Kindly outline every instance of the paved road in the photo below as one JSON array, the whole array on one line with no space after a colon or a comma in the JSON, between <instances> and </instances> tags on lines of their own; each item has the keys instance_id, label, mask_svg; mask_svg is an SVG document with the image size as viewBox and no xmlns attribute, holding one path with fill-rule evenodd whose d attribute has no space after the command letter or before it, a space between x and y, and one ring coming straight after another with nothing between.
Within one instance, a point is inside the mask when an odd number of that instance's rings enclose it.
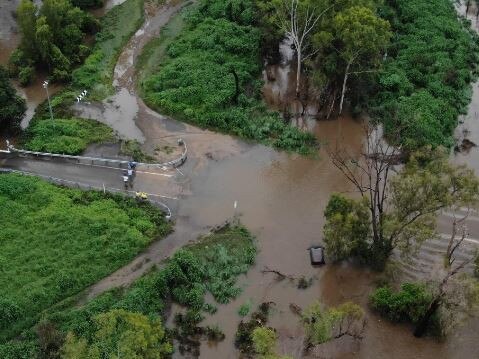
<instances>
[{"instance_id":1,"label":"paved road","mask_svg":"<svg viewBox=\"0 0 479 359\"><path fill-rule=\"evenodd\" d=\"M110 190L124 191L121 169L114 167L99 165L88 165L69 162L64 160L34 159L15 157L13 158L0 158L0 166L16 170L28 172L44 176L52 177L74 182L99 188L105 187ZM182 191L182 184L185 180L180 171L173 169L146 169L138 168L131 191L142 191L148 193L152 199L173 201L178 199Z\"/></svg>"}]
</instances>

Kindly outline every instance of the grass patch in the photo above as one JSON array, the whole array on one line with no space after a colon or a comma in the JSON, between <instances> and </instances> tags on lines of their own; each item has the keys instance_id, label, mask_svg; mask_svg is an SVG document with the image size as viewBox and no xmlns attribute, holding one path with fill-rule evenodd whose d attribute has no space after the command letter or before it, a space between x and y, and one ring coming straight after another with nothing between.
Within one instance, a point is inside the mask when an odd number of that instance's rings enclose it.
<instances>
[{"instance_id":1,"label":"grass patch","mask_svg":"<svg viewBox=\"0 0 479 359\"><path fill-rule=\"evenodd\" d=\"M141 53L138 57L135 66L138 76L139 84L138 89L141 93L144 81L157 72L162 61L165 57L168 46L178 37L185 25L185 12L195 5L186 5L187 7L181 10L171 18L167 24L161 29L159 36L150 40L143 48Z\"/></svg>"},{"instance_id":2,"label":"grass patch","mask_svg":"<svg viewBox=\"0 0 479 359\"><path fill-rule=\"evenodd\" d=\"M70 119L38 120L32 122L26 131L24 137L24 148L28 150L35 151L57 153L76 155L81 154L87 147L90 143L101 143L110 142L115 139L112 129L109 127L96 121L87 119L72 118Z\"/></svg>"},{"instance_id":3,"label":"grass patch","mask_svg":"<svg viewBox=\"0 0 479 359\"><path fill-rule=\"evenodd\" d=\"M144 152L141 148L141 144L136 140L125 140L121 142L120 153L124 155L131 156L134 161L138 162L149 163L153 163L157 162L154 157Z\"/></svg>"},{"instance_id":4,"label":"grass patch","mask_svg":"<svg viewBox=\"0 0 479 359\"><path fill-rule=\"evenodd\" d=\"M425 145L436 146L440 145L451 146L453 142L453 132L457 124L457 119L460 114L465 114L471 97L471 86L478 61L478 52L477 37L469 28L469 23L461 23L452 2L447 0L430 1L426 0L414 1L388 1L381 11L383 17L391 23L394 34L383 71L379 74L379 85L370 104L373 115L384 123L386 132L396 136L399 128L400 134L399 142L408 150L413 150Z\"/></svg>"},{"instance_id":5,"label":"grass patch","mask_svg":"<svg viewBox=\"0 0 479 359\"><path fill-rule=\"evenodd\" d=\"M88 56L83 65L73 72L73 86L90 91L89 98L97 100L101 100L113 93L112 81L114 68L122 49L144 21L143 0L127 0L123 4L115 6L105 16L101 18L101 30L96 36L96 43L92 51L91 55Z\"/></svg>"},{"instance_id":6,"label":"grass patch","mask_svg":"<svg viewBox=\"0 0 479 359\"><path fill-rule=\"evenodd\" d=\"M261 88L263 83L259 80L262 68L260 49L260 32L256 25L254 2L250 1L243 2L241 7L232 7L224 0L200 1L196 8L185 18L183 28L173 41L167 37L150 44L141 60L147 67L149 76L143 76L141 93L148 105L165 113L202 127L210 128L267 144L280 149L295 151L302 153L310 153L316 144L314 136L286 124L277 113L268 111L261 99Z\"/></svg>"},{"instance_id":7,"label":"grass patch","mask_svg":"<svg viewBox=\"0 0 479 359\"><path fill-rule=\"evenodd\" d=\"M76 306L73 297L61 302L44 313L44 320L50 323L64 335L70 331L83 338L91 338L95 330L92 319L95 315L114 309L122 309L147 315L153 318L160 316L165 317L170 301L183 305L187 311L175 318L175 328L169 333L180 342L180 350L198 350L200 339L222 340L224 337L218 327L198 327L205 313L214 312L214 306L205 302L205 293L210 292L219 303L226 303L241 291L236 282L238 276L246 272L253 263L256 253L255 240L245 228L238 225L225 227L222 231L203 237L200 241L181 249L159 269L154 270L138 280L128 288L120 288L104 293L80 307ZM21 345L12 341L0 347L0 357L5 357L8 350L12 351ZM33 333L28 336L29 341L19 342L22 346L35 348L38 344L37 336Z\"/></svg>"},{"instance_id":8,"label":"grass patch","mask_svg":"<svg viewBox=\"0 0 479 359\"><path fill-rule=\"evenodd\" d=\"M77 293L128 262L154 239L165 235L171 231L171 224L165 221L163 213L148 203L138 203L132 199L121 196L92 191L87 192L55 186L37 178L14 174L0 175L0 208L2 208L0 240L0 285L2 289L0 296L0 337L2 341L11 338L38 321L41 312L64 299Z\"/></svg>"},{"instance_id":9,"label":"grass patch","mask_svg":"<svg viewBox=\"0 0 479 359\"><path fill-rule=\"evenodd\" d=\"M242 317L244 317L249 314L250 311L252 306L252 302L250 298L249 300L241 305L238 309L238 315Z\"/></svg>"}]
</instances>

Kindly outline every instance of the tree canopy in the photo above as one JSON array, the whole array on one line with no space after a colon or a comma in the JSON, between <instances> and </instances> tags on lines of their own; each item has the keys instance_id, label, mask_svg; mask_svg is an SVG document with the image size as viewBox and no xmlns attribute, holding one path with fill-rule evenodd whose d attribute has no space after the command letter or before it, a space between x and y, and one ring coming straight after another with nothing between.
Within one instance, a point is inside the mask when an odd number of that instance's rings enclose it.
<instances>
[{"instance_id":1,"label":"tree canopy","mask_svg":"<svg viewBox=\"0 0 479 359\"><path fill-rule=\"evenodd\" d=\"M139 313L134 313L128 312L122 309L113 309L108 312L99 314L93 318L96 328L95 336L89 341L84 338L77 338L71 331L67 336L66 341L62 349L62 358L67 359L82 359L86 358L93 359L107 358L112 359L128 358L135 359L158 359L167 358L172 352L172 347L165 335L165 331L161 322L160 318L150 319L146 316Z\"/></svg>"},{"instance_id":2,"label":"tree canopy","mask_svg":"<svg viewBox=\"0 0 479 359\"><path fill-rule=\"evenodd\" d=\"M0 65L0 132L7 130L17 130L20 128L20 124L26 110L25 100L16 94L15 89L11 86L7 70Z\"/></svg>"},{"instance_id":3,"label":"tree canopy","mask_svg":"<svg viewBox=\"0 0 479 359\"><path fill-rule=\"evenodd\" d=\"M457 124L457 119L460 114L464 114L470 101L471 91L470 85L478 62L478 53L477 36L458 17L453 2L446 0L431 1L426 0L414 1L387 1L381 9L382 16L391 23L394 34L383 69L378 75L377 84L366 102L369 112L385 125L386 134L390 136L390 140L395 141L406 149L415 150L426 145L451 147L453 143L453 131Z\"/></svg>"},{"instance_id":4,"label":"tree canopy","mask_svg":"<svg viewBox=\"0 0 479 359\"><path fill-rule=\"evenodd\" d=\"M10 59L9 68L12 75L18 76L21 84L26 85L31 81L34 75L34 69L45 69L51 74L51 78L56 81L64 81L70 79L72 67L82 61L89 54L89 48L82 44L86 33L95 31L98 26L98 22L92 16L73 6L69 0L45 0L39 9L31 0L22 0L17 10L17 19L21 36L20 47L13 52Z\"/></svg>"},{"instance_id":5,"label":"tree canopy","mask_svg":"<svg viewBox=\"0 0 479 359\"><path fill-rule=\"evenodd\" d=\"M367 151L356 158L340 150L331 153L332 161L338 168L352 183L361 196L361 200L350 200L338 195L332 196L325 212L326 220L324 233L327 250L334 257L339 259L351 256L359 257L364 261L381 270L387 259L396 247L406 253L413 251L424 241L435 237L436 218L439 210L446 208L474 205L479 199L479 180L470 169L463 165L454 165L449 163L446 153L443 149L432 150L427 148L412 154L404 167L392 178L390 174L398 155L397 149L385 144L381 137L368 132Z\"/></svg>"}]
</instances>

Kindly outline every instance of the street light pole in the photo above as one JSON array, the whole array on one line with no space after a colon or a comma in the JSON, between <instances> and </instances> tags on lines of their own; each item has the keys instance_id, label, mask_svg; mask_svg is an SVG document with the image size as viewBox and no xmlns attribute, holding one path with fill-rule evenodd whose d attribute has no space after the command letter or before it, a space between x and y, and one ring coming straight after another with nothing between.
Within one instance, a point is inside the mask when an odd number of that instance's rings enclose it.
<instances>
[{"instance_id":1,"label":"street light pole","mask_svg":"<svg viewBox=\"0 0 479 359\"><path fill-rule=\"evenodd\" d=\"M48 102L49 106L49 110L51 119L53 122L53 116L51 104L48 90L48 86L49 82L48 81L44 81L43 83L43 87L45 88L47 95Z\"/></svg>"}]
</instances>

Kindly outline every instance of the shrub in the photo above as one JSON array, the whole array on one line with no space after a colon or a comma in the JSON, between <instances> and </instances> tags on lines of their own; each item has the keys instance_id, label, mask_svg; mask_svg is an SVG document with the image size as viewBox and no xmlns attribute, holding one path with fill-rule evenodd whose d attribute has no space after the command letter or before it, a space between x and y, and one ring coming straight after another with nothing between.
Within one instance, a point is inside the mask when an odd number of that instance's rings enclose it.
<instances>
[{"instance_id":1,"label":"shrub","mask_svg":"<svg viewBox=\"0 0 479 359\"><path fill-rule=\"evenodd\" d=\"M18 79L20 83L22 86L26 86L30 84L33 80L35 74L34 70L35 69L31 66L20 67L18 74Z\"/></svg>"},{"instance_id":2,"label":"shrub","mask_svg":"<svg viewBox=\"0 0 479 359\"><path fill-rule=\"evenodd\" d=\"M240 306L238 310L238 314L242 317L248 315L251 309L252 304L251 300L248 300L248 301Z\"/></svg>"},{"instance_id":3,"label":"shrub","mask_svg":"<svg viewBox=\"0 0 479 359\"><path fill-rule=\"evenodd\" d=\"M19 318L21 314L21 310L19 306L12 301L8 299L0 297L0 329L6 328L14 323Z\"/></svg>"},{"instance_id":4,"label":"shrub","mask_svg":"<svg viewBox=\"0 0 479 359\"><path fill-rule=\"evenodd\" d=\"M71 119L38 120L32 122L26 131L24 147L29 150L34 151L69 154L76 155L82 153L89 144L107 142L113 140L113 132L111 128L96 121L85 119L73 118Z\"/></svg>"},{"instance_id":5,"label":"shrub","mask_svg":"<svg viewBox=\"0 0 479 359\"><path fill-rule=\"evenodd\" d=\"M375 117L384 123L386 133L397 134L398 128L402 136L391 140L399 142L408 150L414 150L425 145L437 146L442 145L449 146L453 144L453 133L459 115L465 113L471 97L471 84L478 57L477 36L468 29L469 25L462 24L458 18L453 3L448 0L440 0L433 2L426 0L418 0L413 2L401 1L388 1L381 12L392 25L395 35L390 46L383 70L379 75L378 86L369 104Z\"/></svg>"},{"instance_id":6,"label":"shrub","mask_svg":"<svg viewBox=\"0 0 479 359\"><path fill-rule=\"evenodd\" d=\"M425 285L413 283L403 283L399 291L395 292L388 286L381 287L375 290L370 297L370 301L373 308L393 322L409 322L416 323L425 313L432 300L432 295Z\"/></svg>"}]
</instances>

